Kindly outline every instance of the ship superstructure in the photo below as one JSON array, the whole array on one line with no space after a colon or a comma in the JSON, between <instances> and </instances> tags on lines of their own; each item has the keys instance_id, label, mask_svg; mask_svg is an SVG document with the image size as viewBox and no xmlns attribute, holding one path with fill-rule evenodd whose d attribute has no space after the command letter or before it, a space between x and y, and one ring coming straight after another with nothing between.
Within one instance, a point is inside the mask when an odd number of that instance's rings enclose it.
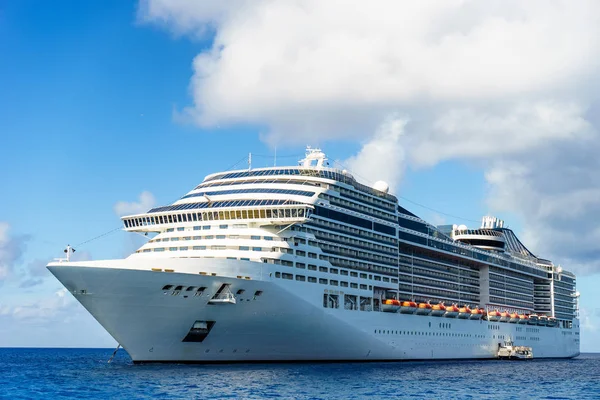
<instances>
[{"instance_id":1,"label":"ship superstructure","mask_svg":"<svg viewBox=\"0 0 600 400\"><path fill-rule=\"evenodd\" d=\"M435 227L399 205L383 181L370 186L359 183L349 172L329 167L323 151L309 148L299 166L250 169L213 174L173 204L122 218L125 230L155 235L136 252L124 260L50 263L48 268L129 353L135 362L160 361L204 362L225 361L378 360L466 358L495 358L499 344L508 339L533 348L537 357L573 357L579 354L579 329L574 275L530 252L500 220L486 216L479 230L456 225Z\"/></svg>"}]
</instances>

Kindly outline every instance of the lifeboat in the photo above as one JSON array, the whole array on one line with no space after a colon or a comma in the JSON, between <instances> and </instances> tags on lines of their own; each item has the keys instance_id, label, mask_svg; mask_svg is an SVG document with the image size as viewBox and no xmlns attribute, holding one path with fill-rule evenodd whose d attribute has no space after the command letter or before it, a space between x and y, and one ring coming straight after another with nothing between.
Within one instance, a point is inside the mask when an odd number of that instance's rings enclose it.
<instances>
[{"instance_id":1,"label":"lifeboat","mask_svg":"<svg viewBox=\"0 0 600 400\"><path fill-rule=\"evenodd\" d=\"M487 314L487 319L490 321L499 321L501 316L501 314L499 311L495 310L493 311L489 311Z\"/></svg>"},{"instance_id":2,"label":"lifeboat","mask_svg":"<svg viewBox=\"0 0 600 400\"><path fill-rule=\"evenodd\" d=\"M440 304L432 305L432 310L431 315L434 316L443 316L446 312L446 308L444 304L445 303L438 303Z\"/></svg>"},{"instance_id":3,"label":"lifeboat","mask_svg":"<svg viewBox=\"0 0 600 400\"><path fill-rule=\"evenodd\" d=\"M530 314L532 315L529 315L527 323L531 325L537 325L538 321L538 316L534 314Z\"/></svg>"},{"instance_id":4,"label":"lifeboat","mask_svg":"<svg viewBox=\"0 0 600 400\"><path fill-rule=\"evenodd\" d=\"M512 313L511 315L510 313L510 318L509 322L512 323L518 323L519 321L519 315L516 313Z\"/></svg>"},{"instance_id":5,"label":"lifeboat","mask_svg":"<svg viewBox=\"0 0 600 400\"><path fill-rule=\"evenodd\" d=\"M459 308L454 304L453 305L447 306L446 307L446 314L445 312L444 316L450 318L454 318L458 316L459 312Z\"/></svg>"},{"instance_id":6,"label":"lifeboat","mask_svg":"<svg viewBox=\"0 0 600 400\"><path fill-rule=\"evenodd\" d=\"M542 326L546 326L548 321L548 317L544 315L539 315L538 318L537 325Z\"/></svg>"},{"instance_id":7,"label":"lifeboat","mask_svg":"<svg viewBox=\"0 0 600 400\"><path fill-rule=\"evenodd\" d=\"M554 327L558 325L558 320L554 317L548 317L547 326Z\"/></svg>"},{"instance_id":8,"label":"lifeboat","mask_svg":"<svg viewBox=\"0 0 600 400\"><path fill-rule=\"evenodd\" d=\"M412 301L403 301L401 304L400 312L403 313L408 314L412 314L416 311L417 307L416 303Z\"/></svg>"},{"instance_id":9,"label":"lifeboat","mask_svg":"<svg viewBox=\"0 0 600 400\"><path fill-rule=\"evenodd\" d=\"M470 318L472 310L467 306L466 305L460 308L459 307L459 312L458 317L462 319L466 319Z\"/></svg>"},{"instance_id":10,"label":"lifeboat","mask_svg":"<svg viewBox=\"0 0 600 400\"><path fill-rule=\"evenodd\" d=\"M432 309L432 305L428 303L419 303L417 308L416 313L419 315L428 315L431 313Z\"/></svg>"},{"instance_id":11,"label":"lifeboat","mask_svg":"<svg viewBox=\"0 0 600 400\"><path fill-rule=\"evenodd\" d=\"M397 312L400 308L401 305L399 301L394 299L388 299L384 300L381 307L382 311L387 312Z\"/></svg>"},{"instance_id":12,"label":"lifeboat","mask_svg":"<svg viewBox=\"0 0 600 400\"><path fill-rule=\"evenodd\" d=\"M502 322L509 322L510 318L510 313L509 313L505 311L500 313L500 317L499 321Z\"/></svg>"},{"instance_id":13,"label":"lifeboat","mask_svg":"<svg viewBox=\"0 0 600 400\"><path fill-rule=\"evenodd\" d=\"M527 324L528 322L529 317L527 315L523 314L522 313L519 317L518 323L521 324Z\"/></svg>"},{"instance_id":14,"label":"lifeboat","mask_svg":"<svg viewBox=\"0 0 600 400\"><path fill-rule=\"evenodd\" d=\"M480 319L483 317L484 313L483 309L479 308L477 308L472 310L471 309L471 314L469 318L470 319L475 320Z\"/></svg>"}]
</instances>

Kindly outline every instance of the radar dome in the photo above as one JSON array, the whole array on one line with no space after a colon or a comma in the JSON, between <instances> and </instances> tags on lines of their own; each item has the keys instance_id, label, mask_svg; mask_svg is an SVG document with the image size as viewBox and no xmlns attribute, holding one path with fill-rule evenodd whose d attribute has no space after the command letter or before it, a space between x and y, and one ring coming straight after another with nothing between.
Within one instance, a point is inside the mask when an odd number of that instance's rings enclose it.
<instances>
[{"instance_id":1,"label":"radar dome","mask_svg":"<svg viewBox=\"0 0 600 400\"><path fill-rule=\"evenodd\" d=\"M466 230L468 229L466 225L463 224L458 226L458 230Z\"/></svg>"},{"instance_id":2,"label":"radar dome","mask_svg":"<svg viewBox=\"0 0 600 400\"><path fill-rule=\"evenodd\" d=\"M389 185L384 181L378 181L374 184L373 188L378 191L385 193L388 193L389 191Z\"/></svg>"}]
</instances>

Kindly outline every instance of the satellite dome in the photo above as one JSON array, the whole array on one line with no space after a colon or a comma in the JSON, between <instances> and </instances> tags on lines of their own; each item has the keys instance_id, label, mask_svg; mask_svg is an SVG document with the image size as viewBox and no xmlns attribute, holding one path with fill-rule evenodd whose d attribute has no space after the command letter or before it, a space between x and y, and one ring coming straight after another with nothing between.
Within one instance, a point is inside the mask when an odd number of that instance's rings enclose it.
<instances>
[{"instance_id":1,"label":"satellite dome","mask_svg":"<svg viewBox=\"0 0 600 400\"><path fill-rule=\"evenodd\" d=\"M378 191L385 193L388 193L389 191L389 185L384 181L378 181L374 184L373 188Z\"/></svg>"},{"instance_id":2,"label":"satellite dome","mask_svg":"<svg viewBox=\"0 0 600 400\"><path fill-rule=\"evenodd\" d=\"M458 226L458 230L466 230L468 229L466 225L462 224Z\"/></svg>"}]
</instances>

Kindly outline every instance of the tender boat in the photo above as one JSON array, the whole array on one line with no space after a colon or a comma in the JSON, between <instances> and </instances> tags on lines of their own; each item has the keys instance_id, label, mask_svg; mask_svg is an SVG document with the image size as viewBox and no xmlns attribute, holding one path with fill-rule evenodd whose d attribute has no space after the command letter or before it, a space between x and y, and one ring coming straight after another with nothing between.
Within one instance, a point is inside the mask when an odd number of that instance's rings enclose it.
<instances>
[{"instance_id":1,"label":"tender boat","mask_svg":"<svg viewBox=\"0 0 600 400\"><path fill-rule=\"evenodd\" d=\"M442 303L438 303L440 304L433 305L431 315L434 316L443 316L446 312L446 306Z\"/></svg>"},{"instance_id":2,"label":"tender boat","mask_svg":"<svg viewBox=\"0 0 600 400\"><path fill-rule=\"evenodd\" d=\"M536 314L532 314L528 316L528 321L527 323L531 325L537 325L538 321L538 316Z\"/></svg>"},{"instance_id":3,"label":"tender boat","mask_svg":"<svg viewBox=\"0 0 600 400\"><path fill-rule=\"evenodd\" d=\"M509 322L511 317L510 318L510 313L504 311L500 313L500 317L499 321L502 322Z\"/></svg>"},{"instance_id":4,"label":"tender boat","mask_svg":"<svg viewBox=\"0 0 600 400\"><path fill-rule=\"evenodd\" d=\"M482 318L484 315L484 310L478 307L478 308L471 310L471 314L469 318L470 319L474 320L478 320Z\"/></svg>"},{"instance_id":5,"label":"tender boat","mask_svg":"<svg viewBox=\"0 0 600 400\"><path fill-rule=\"evenodd\" d=\"M518 323L520 319L519 315L516 313L511 313L509 322L512 323Z\"/></svg>"},{"instance_id":6,"label":"tender boat","mask_svg":"<svg viewBox=\"0 0 600 400\"><path fill-rule=\"evenodd\" d=\"M403 301L401 304L400 312L403 313L408 314L412 314L416 311L417 307L417 304L413 301Z\"/></svg>"},{"instance_id":7,"label":"tender boat","mask_svg":"<svg viewBox=\"0 0 600 400\"><path fill-rule=\"evenodd\" d=\"M542 326L546 326L548 321L548 317L544 315L540 315L538 318L537 325Z\"/></svg>"},{"instance_id":8,"label":"tender boat","mask_svg":"<svg viewBox=\"0 0 600 400\"><path fill-rule=\"evenodd\" d=\"M399 301L394 299L386 299L383 303L381 307L382 311L387 312L396 312L399 310L401 305Z\"/></svg>"},{"instance_id":9,"label":"tender boat","mask_svg":"<svg viewBox=\"0 0 600 400\"><path fill-rule=\"evenodd\" d=\"M419 303L417 308L416 313L419 315L428 315L431 313L432 309L432 305L429 303Z\"/></svg>"},{"instance_id":10,"label":"tender boat","mask_svg":"<svg viewBox=\"0 0 600 400\"><path fill-rule=\"evenodd\" d=\"M558 320L554 317L548 317L547 326L554 327L558 325Z\"/></svg>"},{"instance_id":11,"label":"tender boat","mask_svg":"<svg viewBox=\"0 0 600 400\"><path fill-rule=\"evenodd\" d=\"M450 318L454 318L458 316L459 312L459 308L454 304L453 305L447 306L446 307L446 314L445 312L444 316Z\"/></svg>"},{"instance_id":12,"label":"tender boat","mask_svg":"<svg viewBox=\"0 0 600 400\"><path fill-rule=\"evenodd\" d=\"M460 308L459 307L459 312L458 317L462 319L469 319L471 315L472 310L467 306L466 305Z\"/></svg>"},{"instance_id":13,"label":"tender boat","mask_svg":"<svg viewBox=\"0 0 600 400\"><path fill-rule=\"evenodd\" d=\"M500 320L501 314L499 311L495 310L491 311L490 310L487 314L487 319L490 321L494 321L496 322Z\"/></svg>"},{"instance_id":14,"label":"tender boat","mask_svg":"<svg viewBox=\"0 0 600 400\"><path fill-rule=\"evenodd\" d=\"M528 316L524 314L520 314L522 315L519 315L519 319L518 323L521 324L527 324L528 322Z\"/></svg>"},{"instance_id":15,"label":"tender boat","mask_svg":"<svg viewBox=\"0 0 600 400\"><path fill-rule=\"evenodd\" d=\"M503 345L499 345L497 354L498 358L503 359L520 360L524 360L533 359L533 351L531 347L521 346L515 346L510 339L505 341Z\"/></svg>"}]
</instances>

